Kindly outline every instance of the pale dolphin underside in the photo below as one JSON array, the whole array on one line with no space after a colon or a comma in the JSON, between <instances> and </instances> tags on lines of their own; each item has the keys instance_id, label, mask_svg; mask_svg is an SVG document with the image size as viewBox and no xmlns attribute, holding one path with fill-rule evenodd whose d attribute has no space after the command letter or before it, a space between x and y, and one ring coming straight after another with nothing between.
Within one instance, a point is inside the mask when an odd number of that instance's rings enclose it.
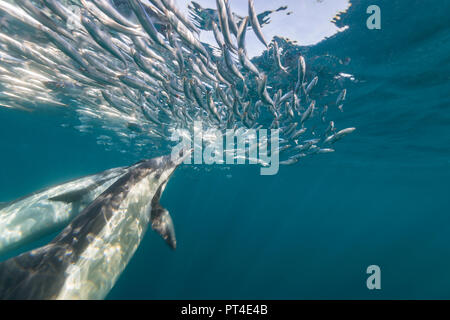
<instances>
[{"instance_id":1,"label":"pale dolphin underside","mask_svg":"<svg viewBox=\"0 0 450 320\"><path fill-rule=\"evenodd\" d=\"M11 202L0 203L0 255L38 238L52 233L64 227L90 203L109 187L122 175L125 173L127 168L121 167L104 171L100 173L72 180L68 182L40 190Z\"/></svg>"},{"instance_id":2,"label":"pale dolphin underside","mask_svg":"<svg viewBox=\"0 0 450 320\"><path fill-rule=\"evenodd\" d=\"M140 162L133 166L122 176L87 207L53 240L49 244L0 263L0 299L102 299L108 294L134 253L143 237L149 223L172 247L176 246L173 224L168 211L161 207L159 200L170 176L183 159L172 160L170 155Z\"/></svg>"}]
</instances>

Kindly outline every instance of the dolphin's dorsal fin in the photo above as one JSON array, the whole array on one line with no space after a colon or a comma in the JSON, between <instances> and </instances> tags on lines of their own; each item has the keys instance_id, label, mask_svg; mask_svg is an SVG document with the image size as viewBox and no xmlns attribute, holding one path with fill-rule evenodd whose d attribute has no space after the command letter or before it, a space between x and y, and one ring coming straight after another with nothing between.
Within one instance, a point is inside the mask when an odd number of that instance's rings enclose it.
<instances>
[{"instance_id":1,"label":"dolphin's dorsal fin","mask_svg":"<svg viewBox=\"0 0 450 320\"><path fill-rule=\"evenodd\" d=\"M151 207L150 220L152 229L158 233L166 242L172 249L176 249L176 240L175 231L172 218L167 210L161 206L159 202L162 191L166 184L162 184L156 193L151 203Z\"/></svg>"},{"instance_id":2,"label":"dolphin's dorsal fin","mask_svg":"<svg viewBox=\"0 0 450 320\"><path fill-rule=\"evenodd\" d=\"M81 201L89 192L90 191L89 187L84 189L74 190L54 196L55 197L48 198L49 201L57 201L67 203L72 203Z\"/></svg>"},{"instance_id":3,"label":"dolphin's dorsal fin","mask_svg":"<svg viewBox=\"0 0 450 320\"><path fill-rule=\"evenodd\" d=\"M47 199L50 201L58 201L66 203L70 203L79 202L92 191L99 187L110 180L114 179L115 178L121 174L120 172L118 175L112 177L108 177L94 182L83 188L77 190L73 190L59 194L50 198Z\"/></svg>"}]
</instances>

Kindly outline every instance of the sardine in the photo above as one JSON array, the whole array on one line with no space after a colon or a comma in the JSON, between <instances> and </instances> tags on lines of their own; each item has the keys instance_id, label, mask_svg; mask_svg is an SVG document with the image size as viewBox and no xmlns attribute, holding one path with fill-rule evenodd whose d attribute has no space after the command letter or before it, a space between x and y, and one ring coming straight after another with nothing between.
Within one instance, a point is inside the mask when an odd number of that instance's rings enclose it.
<instances>
[{"instance_id":1,"label":"sardine","mask_svg":"<svg viewBox=\"0 0 450 320\"><path fill-rule=\"evenodd\" d=\"M198 34L200 32L199 31L196 26L189 21L184 15L177 7L173 1L174 0L161 0L161 2L167 9L168 10L174 13L179 20L190 30Z\"/></svg>"},{"instance_id":2,"label":"sardine","mask_svg":"<svg viewBox=\"0 0 450 320\"><path fill-rule=\"evenodd\" d=\"M239 27L237 36L238 48L244 50L245 52L245 43L246 33L248 25L249 18L247 15L242 21Z\"/></svg>"},{"instance_id":3,"label":"sardine","mask_svg":"<svg viewBox=\"0 0 450 320\"><path fill-rule=\"evenodd\" d=\"M313 88L317 85L318 81L318 76L315 76L308 85L305 90L305 93L308 94L311 92L312 88Z\"/></svg>"},{"instance_id":4,"label":"sardine","mask_svg":"<svg viewBox=\"0 0 450 320\"><path fill-rule=\"evenodd\" d=\"M55 14L63 20L63 22L67 22L70 13L69 12L63 5L61 5L59 1L55 0L42 0L46 7L48 8Z\"/></svg>"},{"instance_id":5,"label":"sardine","mask_svg":"<svg viewBox=\"0 0 450 320\"><path fill-rule=\"evenodd\" d=\"M261 76L263 77L257 78L258 89L258 93L261 100L263 102L272 106L274 105L274 103L267 91L266 85L267 81L267 77L265 74Z\"/></svg>"},{"instance_id":6,"label":"sardine","mask_svg":"<svg viewBox=\"0 0 450 320\"><path fill-rule=\"evenodd\" d=\"M241 79L244 80L244 78L240 71L238 69L233 60L229 51L226 47L223 47L223 53L224 59L228 68L231 72L232 74Z\"/></svg>"},{"instance_id":7,"label":"sardine","mask_svg":"<svg viewBox=\"0 0 450 320\"><path fill-rule=\"evenodd\" d=\"M129 2L140 23L144 29L153 41L162 47L171 50L169 46L165 42L161 35L157 30L152 20L144 8L140 0L130 0Z\"/></svg>"},{"instance_id":8,"label":"sardine","mask_svg":"<svg viewBox=\"0 0 450 320\"><path fill-rule=\"evenodd\" d=\"M209 60L210 58L208 53L205 48L201 43L192 33L189 29L185 27L177 17L170 11L166 10L165 14L168 20L175 30L185 42L188 46L198 51L202 55Z\"/></svg>"},{"instance_id":9,"label":"sardine","mask_svg":"<svg viewBox=\"0 0 450 320\"><path fill-rule=\"evenodd\" d=\"M281 63L281 59L280 57L278 45L276 41L274 41L273 48L274 58L276 62L278 68L282 71L286 73L287 73L287 68L283 67Z\"/></svg>"},{"instance_id":10,"label":"sardine","mask_svg":"<svg viewBox=\"0 0 450 320\"><path fill-rule=\"evenodd\" d=\"M254 32L259 40L264 44L267 49L268 45L266 40L265 39L260 26L254 7L254 1L252 0L248 0L248 7L250 23Z\"/></svg>"},{"instance_id":11,"label":"sardine","mask_svg":"<svg viewBox=\"0 0 450 320\"><path fill-rule=\"evenodd\" d=\"M230 1L228 0L224 0L225 2L226 10L228 19L228 23L230 31L237 37L238 32L238 28L235 21L230 5Z\"/></svg>"},{"instance_id":12,"label":"sardine","mask_svg":"<svg viewBox=\"0 0 450 320\"><path fill-rule=\"evenodd\" d=\"M238 50L238 54L239 58L241 64L246 70L251 72L258 77L260 76L259 70L257 68L249 59L246 54L244 49L243 48L239 48Z\"/></svg>"},{"instance_id":13,"label":"sardine","mask_svg":"<svg viewBox=\"0 0 450 320\"><path fill-rule=\"evenodd\" d=\"M235 52L237 49L232 40L229 28L229 25L227 11L226 6L224 2L224 0L216 0L217 7L219 18L220 28L224 37L225 42L229 49Z\"/></svg>"},{"instance_id":14,"label":"sardine","mask_svg":"<svg viewBox=\"0 0 450 320\"><path fill-rule=\"evenodd\" d=\"M223 48L225 45L225 41L222 34L221 34L215 21L213 21L211 22L214 36L216 41L220 48Z\"/></svg>"},{"instance_id":15,"label":"sardine","mask_svg":"<svg viewBox=\"0 0 450 320\"><path fill-rule=\"evenodd\" d=\"M306 63L304 58L301 54L298 59L298 62L297 81L295 89L295 93L298 93L299 89L304 85L306 72Z\"/></svg>"},{"instance_id":16,"label":"sardine","mask_svg":"<svg viewBox=\"0 0 450 320\"><path fill-rule=\"evenodd\" d=\"M343 89L340 93L336 101L336 105L338 105L345 100L346 96L346 91L347 93L346 89Z\"/></svg>"},{"instance_id":17,"label":"sardine","mask_svg":"<svg viewBox=\"0 0 450 320\"><path fill-rule=\"evenodd\" d=\"M128 19L126 18L113 7L108 0L92 0L98 8L104 12L105 14L118 23L128 27L131 28L137 28L140 27Z\"/></svg>"},{"instance_id":18,"label":"sardine","mask_svg":"<svg viewBox=\"0 0 450 320\"><path fill-rule=\"evenodd\" d=\"M355 131L357 129L353 127L349 128L348 128L341 130L334 134L330 136L325 139L324 143L333 143L339 140L345 136Z\"/></svg>"},{"instance_id":19,"label":"sardine","mask_svg":"<svg viewBox=\"0 0 450 320\"><path fill-rule=\"evenodd\" d=\"M307 109L302 115L301 120L301 124L302 124L310 118L314 111L315 105L315 101L312 101Z\"/></svg>"},{"instance_id":20,"label":"sardine","mask_svg":"<svg viewBox=\"0 0 450 320\"><path fill-rule=\"evenodd\" d=\"M69 39L73 39L72 34L70 33L65 29L59 26L49 17L41 10L37 8L33 5L31 1L27 0L15 0L15 2L37 20L45 26L54 31L64 36Z\"/></svg>"},{"instance_id":21,"label":"sardine","mask_svg":"<svg viewBox=\"0 0 450 320\"><path fill-rule=\"evenodd\" d=\"M124 63L127 68L128 63L123 55L119 49L115 46L111 40L110 36L103 31L98 28L95 23L92 22L87 16L83 14L81 18L81 21L83 25L95 41L104 49L110 53Z\"/></svg>"}]
</instances>

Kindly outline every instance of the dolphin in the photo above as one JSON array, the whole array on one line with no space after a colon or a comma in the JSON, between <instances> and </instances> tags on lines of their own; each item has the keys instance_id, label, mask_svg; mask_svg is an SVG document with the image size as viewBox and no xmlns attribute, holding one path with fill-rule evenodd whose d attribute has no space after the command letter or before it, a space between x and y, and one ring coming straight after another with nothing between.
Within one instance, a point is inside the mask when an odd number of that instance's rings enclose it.
<instances>
[{"instance_id":1,"label":"dolphin","mask_svg":"<svg viewBox=\"0 0 450 320\"><path fill-rule=\"evenodd\" d=\"M170 155L139 162L132 167L87 207L58 235L48 244L0 263L0 299L103 299L111 289L135 252L146 231L148 224L156 231L175 249L176 243L172 220L167 210L158 203L170 177L178 165L184 160L184 156L177 157Z\"/></svg>"},{"instance_id":2,"label":"dolphin","mask_svg":"<svg viewBox=\"0 0 450 320\"><path fill-rule=\"evenodd\" d=\"M49 234L57 230L66 226L72 218L82 211L85 207L109 187L122 175L126 172L125 166L104 171L95 175L91 175L77 179L41 190L13 201L0 203L0 255L38 238Z\"/></svg>"}]
</instances>

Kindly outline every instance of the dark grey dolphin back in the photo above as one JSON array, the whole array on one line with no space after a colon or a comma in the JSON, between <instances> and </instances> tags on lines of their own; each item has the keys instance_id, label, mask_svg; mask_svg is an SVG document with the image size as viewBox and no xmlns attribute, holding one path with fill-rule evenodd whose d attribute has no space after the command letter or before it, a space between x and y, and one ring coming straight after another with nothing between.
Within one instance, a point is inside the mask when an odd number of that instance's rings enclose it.
<instances>
[{"instance_id":1,"label":"dark grey dolphin back","mask_svg":"<svg viewBox=\"0 0 450 320\"><path fill-rule=\"evenodd\" d=\"M8 260L0 264L0 299L7 300L41 300L54 298L64 283L65 279L65 275L64 270L68 267L70 257L64 254L66 252L65 248L50 244L41 248L37 249L34 253L28 252Z\"/></svg>"},{"instance_id":2,"label":"dark grey dolphin back","mask_svg":"<svg viewBox=\"0 0 450 320\"><path fill-rule=\"evenodd\" d=\"M0 202L0 209L2 209L10 205L10 202Z\"/></svg>"},{"instance_id":3,"label":"dark grey dolphin back","mask_svg":"<svg viewBox=\"0 0 450 320\"><path fill-rule=\"evenodd\" d=\"M18 198L12 201L4 202L0 202L0 210L11 205L37 194L45 192L51 189L60 185L67 184L83 179L90 177L97 176L101 177L109 174L113 170L117 171L117 176L121 174L125 173L128 167L118 167L118 168L106 170L102 172L95 174L88 175L78 178L72 179L68 181L58 184L43 188L39 190ZM98 187L102 184L115 177L110 177L102 179L97 182L94 182L90 185L84 188L77 190L61 194L48 199L48 200L53 201L59 201L69 203L80 200L89 192Z\"/></svg>"}]
</instances>

